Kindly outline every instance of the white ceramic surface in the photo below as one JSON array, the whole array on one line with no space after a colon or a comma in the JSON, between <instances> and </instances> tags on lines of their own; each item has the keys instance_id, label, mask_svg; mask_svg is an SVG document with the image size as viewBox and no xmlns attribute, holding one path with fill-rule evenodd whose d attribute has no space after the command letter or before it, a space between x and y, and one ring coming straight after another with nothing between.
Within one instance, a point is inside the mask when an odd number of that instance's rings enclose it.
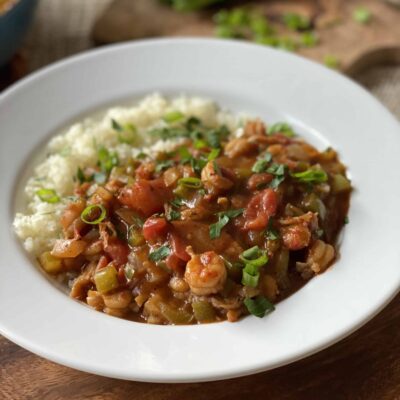
<instances>
[{"instance_id":1,"label":"white ceramic surface","mask_svg":"<svg viewBox=\"0 0 400 400\"><path fill-rule=\"evenodd\" d=\"M2 197L0 213L0 332L13 341L39 355L68 366L101 375L142 381L175 382L214 380L254 373L292 362L327 347L357 329L386 305L400 288L400 255L398 241L400 218L398 207L400 196L398 158L400 150L400 129L393 117L363 89L337 73L299 57L267 48L238 42L196 39L168 39L139 42L103 48L54 64L24 80L0 95L0 177L2 185ZM339 150L342 160L348 165L355 189L349 214L350 224L345 228L340 259L330 270L309 282L304 288L278 305L275 312L263 319L248 317L235 324L223 323L195 326L154 326L129 322L96 312L70 299L50 283L28 259L11 228L16 201L16 188L23 183L23 171L34 150L56 131L90 111L127 100L137 98L154 91L169 95L183 93L210 97L234 111L246 111L272 122L286 118L308 139L321 148L330 145Z\"/></svg>"}]
</instances>

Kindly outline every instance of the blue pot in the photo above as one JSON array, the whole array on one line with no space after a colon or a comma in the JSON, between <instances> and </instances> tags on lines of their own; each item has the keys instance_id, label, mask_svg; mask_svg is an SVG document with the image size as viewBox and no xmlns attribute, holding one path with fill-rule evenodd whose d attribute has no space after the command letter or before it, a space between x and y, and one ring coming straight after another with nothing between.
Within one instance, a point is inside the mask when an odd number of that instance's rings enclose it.
<instances>
[{"instance_id":1,"label":"blue pot","mask_svg":"<svg viewBox=\"0 0 400 400\"><path fill-rule=\"evenodd\" d=\"M0 15L0 66L4 65L13 55L19 47L30 24L38 0L19 0L9 11L2 15Z\"/></svg>"}]
</instances>

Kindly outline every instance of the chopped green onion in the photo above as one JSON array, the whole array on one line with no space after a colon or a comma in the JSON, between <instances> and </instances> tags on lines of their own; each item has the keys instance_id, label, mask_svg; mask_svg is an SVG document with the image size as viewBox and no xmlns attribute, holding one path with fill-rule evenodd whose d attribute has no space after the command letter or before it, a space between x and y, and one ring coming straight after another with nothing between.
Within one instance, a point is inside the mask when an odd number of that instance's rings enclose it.
<instances>
[{"instance_id":1,"label":"chopped green onion","mask_svg":"<svg viewBox=\"0 0 400 400\"><path fill-rule=\"evenodd\" d=\"M207 157L208 161L212 161L216 159L219 155L220 153L220 149L218 148L213 148L210 153L209 153Z\"/></svg>"},{"instance_id":2,"label":"chopped green onion","mask_svg":"<svg viewBox=\"0 0 400 400\"><path fill-rule=\"evenodd\" d=\"M301 172L293 173L289 174L294 178L296 179L300 182L311 183L319 183L326 182L328 178L328 177L327 173L323 170L321 169L317 169L313 168L315 169L309 169L305 171Z\"/></svg>"},{"instance_id":3,"label":"chopped green onion","mask_svg":"<svg viewBox=\"0 0 400 400\"><path fill-rule=\"evenodd\" d=\"M258 159L255 163L252 168L252 172L256 173L260 173L264 172L267 168L269 163L272 159L272 155L268 152L267 152L262 156L258 158Z\"/></svg>"},{"instance_id":4,"label":"chopped green onion","mask_svg":"<svg viewBox=\"0 0 400 400\"><path fill-rule=\"evenodd\" d=\"M260 267L253 264L246 264L242 271L242 278L241 283L246 286L255 287L257 287L259 280L260 275L259 270Z\"/></svg>"},{"instance_id":5,"label":"chopped green onion","mask_svg":"<svg viewBox=\"0 0 400 400\"><path fill-rule=\"evenodd\" d=\"M365 7L359 7L355 9L353 13L353 19L357 22L361 24L365 24L369 23L372 17L370 10Z\"/></svg>"},{"instance_id":6,"label":"chopped green onion","mask_svg":"<svg viewBox=\"0 0 400 400\"><path fill-rule=\"evenodd\" d=\"M202 185L201 179L194 177L188 177L184 178L181 178L178 180L178 184L191 189L199 189L203 186Z\"/></svg>"},{"instance_id":7,"label":"chopped green onion","mask_svg":"<svg viewBox=\"0 0 400 400\"><path fill-rule=\"evenodd\" d=\"M317 35L313 32L306 32L302 34L300 40L302 45L306 47L313 47L318 44L318 42L319 40Z\"/></svg>"},{"instance_id":8,"label":"chopped green onion","mask_svg":"<svg viewBox=\"0 0 400 400\"><path fill-rule=\"evenodd\" d=\"M36 193L41 201L53 204L56 203L57 203L60 201L60 197L59 197L54 189L49 189L43 188L36 191Z\"/></svg>"},{"instance_id":9,"label":"chopped green onion","mask_svg":"<svg viewBox=\"0 0 400 400\"><path fill-rule=\"evenodd\" d=\"M157 249L149 253L149 259L154 262L160 261L165 258L169 255L171 251L169 247L167 246L162 246Z\"/></svg>"},{"instance_id":10,"label":"chopped green onion","mask_svg":"<svg viewBox=\"0 0 400 400\"><path fill-rule=\"evenodd\" d=\"M348 224L349 223L349 219L348 216L345 216L344 219L344 224Z\"/></svg>"},{"instance_id":11,"label":"chopped green onion","mask_svg":"<svg viewBox=\"0 0 400 400\"><path fill-rule=\"evenodd\" d=\"M268 134L282 133L284 135L288 137L292 137L295 136L295 133L293 129L288 123L283 122L279 122L272 125L268 128Z\"/></svg>"},{"instance_id":12,"label":"chopped green onion","mask_svg":"<svg viewBox=\"0 0 400 400\"><path fill-rule=\"evenodd\" d=\"M184 204L182 199L177 197L177 198L174 199L170 201L170 204L175 207L178 208Z\"/></svg>"},{"instance_id":13,"label":"chopped green onion","mask_svg":"<svg viewBox=\"0 0 400 400\"><path fill-rule=\"evenodd\" d=\"M182 112L178 111L172 111L163 116L163 120L168 123L173 123L181 121L183 118L184 120L184 115Z\"/></svg>"},{"instance_id":14,"label":"chopped green onion","mask_svg":"<svg viewBox=\"0 0 400 400\"><path fill-rule=\"evenodd\" d=\"M197 150L198 149L206 148L208 145L206 141L202 139L197 139L196 141L195 139L194 146Z\"/></svg>"},{"instance_id":15,"label":"chopped green onion","mask_svg":"<svg viewBox=\"0 0 400 400\"><path fill-rule=\"evenodd\" d=\"M326 66L333 69L337 69L340 65L340 61L339 60L336 56L332 55L326 55L323 61Z\"/></svg>"},{"instance_id":16,"label":"chopped green onion","mask_svg":"<svg viewBox=\"0 0 400 400\"><path fill-rule=\"evenodd\" d=\"M288 37L279 37L281 38L277 38L277 44L274 46L280 49L292 52L296 50L298 46L297 44L292 38Z\"/></svg>"},{"instance_id":17,"label":"chopped green onion","mask_svg":"<svg viewBox=\"0 0 400 400\"><path fill-rule=\"evenodd\" d=\"M265 297L261 296L256 296L258 297L252 299L248 298L244 300L244 303L249 313L260 318L264 317L266 313L272 312L275 308L273 304L266 299Z\"/></svg>"},{"instance_id":18,"label":"chopped green onion","mask_svg":"<svg viewBox=\"0 0 400 400\"><path fill-rule=\"evenodd\" d=\"M302 30L310 28L311 24L311 22L309 18L305 16L299 14L293 13L285 13L283 17L283 21L288 28L294 30Z\"/></svg>"},{"instance_id":19,"label":"chopped green onion","mask_svg":"<svg viewBox=\"0 0 400 400\"><path fill-rule=\"evenodd\" d=\"M81 215L81 220L87 224L94 225L96 225L103 221L106 217L107 212L105 208L102 204L95 204L87 206L82 212Z\"/></svg>"},{"instance_id":20,"label":"chopped green onion","mask_svg":"<svg viewBox=\"0 0 400 400\"><path fill-rule=\"evenodd\" d=\"M268 257L266 251L262 250L257 246L248 249L243 252L239 257L246 265L250 264L256 267L260 267L264 265L268 262Z\"/></svg>"}]
</instances>

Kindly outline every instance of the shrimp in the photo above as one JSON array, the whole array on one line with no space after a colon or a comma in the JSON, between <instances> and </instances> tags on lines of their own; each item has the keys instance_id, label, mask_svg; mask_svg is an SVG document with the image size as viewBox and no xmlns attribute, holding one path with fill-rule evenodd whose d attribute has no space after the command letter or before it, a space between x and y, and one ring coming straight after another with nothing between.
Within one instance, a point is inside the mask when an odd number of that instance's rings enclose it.
<instances>
[{"instance_id":1,"label":"shrimp","mask_svg":"<svg viewBox=\"0 0 400 400\"><path fill-rule=\"evenodd\" d=\"M190 261L187 263L184 278L193 293L198 296L213 294L217 293L223 289L227 276L225 264L222 258L213 251L208 251L199 255L193 253L190 247L186 248L191 257Z\"/></svg>"},{"instance_id":2,"label":"shrimp","mask_svg":"<svg viewBox=\"0 0 400 400\"><path fill-rule=\"evenodd\" d=\"M209 161L203 169L201 173L201 179L204 186L212 196L218 195L228 190L233 186L233 182L229 179L223 175L223 171L217 166L216 161Z\"/></svg>"}]
</instances>

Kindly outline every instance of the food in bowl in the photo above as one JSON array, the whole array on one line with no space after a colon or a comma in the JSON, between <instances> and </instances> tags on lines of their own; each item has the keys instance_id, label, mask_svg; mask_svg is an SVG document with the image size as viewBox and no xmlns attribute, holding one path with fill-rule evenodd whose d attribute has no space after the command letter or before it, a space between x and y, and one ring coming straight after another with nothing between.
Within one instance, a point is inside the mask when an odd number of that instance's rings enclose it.
<instances>
[{"instance_id":1,"label":"food in bowl","mask_svg":"<svg viewBox=\"0 0 400 400\"><path fill-rule=\"evenodd\" d=\"M325 271L337 258L336 239L346 221L351 188L345 167L334 150L329 148L321 152L297 136L289 124L280 122L268 126L260 120L219 110L213 102L198 98L181 97L169 100L159 95L151 95L134 107L111 108L101 119L88 119L49 141L47 159L37 166L26 187L28 210L15 216L14 226L27 251L36 257L43 269L68 288L70 296L110 315L153 324L191 324L227 320L232 322L249 313L261 318L274 309L274 304L293 293L312 277Z\"/></svg>"}]
</instances>

